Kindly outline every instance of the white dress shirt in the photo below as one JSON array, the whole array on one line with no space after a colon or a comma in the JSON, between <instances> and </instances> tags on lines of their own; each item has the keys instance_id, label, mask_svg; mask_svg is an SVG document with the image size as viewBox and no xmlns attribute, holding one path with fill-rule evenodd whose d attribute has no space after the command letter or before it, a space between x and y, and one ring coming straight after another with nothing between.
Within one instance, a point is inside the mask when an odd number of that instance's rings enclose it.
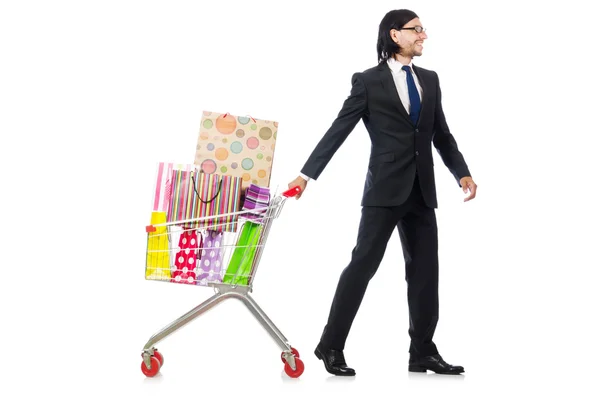
<instances>
[{"instance_id":1,"label":"white dress shirt","mask_svg":"<svg viewBox=\"0 0 600 397\"><path fill-rule=\"evenodd\" d=\"M401 68L405 66L394 58L390 58L387 62L388 66L391 70L394 82L401 101L407 112L410 114L410 101L409 97L406 72ZM418 79L412 67L412 62L408 63L420 97L422 100L422 88L419 83ZM311 179L300 172L300 176L307 181Z\"/></svg>"},{"instance_id":2,"label":"white dress shirt","mask_svg":"<svg viewBox=\"0 0 600 397\"><path fill-rule=\"evenodd\" d=\"M408 90L406 70L405 72L402 68L404 65L393 58L389 58L387 62L390 69L391 69L393 77L400 99L406 110L410 115L410 102ZM410 67L411 72L419 93L419 97L422 98L422 88L419 83L418 79L413 69L412 62L407 65Z\"/></svg>"}]
</instances>

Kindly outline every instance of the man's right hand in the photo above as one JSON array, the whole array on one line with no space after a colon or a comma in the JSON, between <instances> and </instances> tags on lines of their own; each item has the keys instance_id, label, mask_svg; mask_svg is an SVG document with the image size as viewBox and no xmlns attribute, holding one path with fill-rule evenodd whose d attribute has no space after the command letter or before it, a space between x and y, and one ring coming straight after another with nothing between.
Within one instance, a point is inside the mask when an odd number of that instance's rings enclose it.
<instances>
[{"instance_id":1,"label":"man's right hand","mask_svg":"<svg viewBox=\"0 0 600 397\"><path fill-rule=\"evenodd\" d=\"M302 195L307 185L307 181L299 175L296 179L288 184L288 188L291 189L297 186L300 187L300 192L294 198L299 199Z\"/></svg>"}]
</instances>

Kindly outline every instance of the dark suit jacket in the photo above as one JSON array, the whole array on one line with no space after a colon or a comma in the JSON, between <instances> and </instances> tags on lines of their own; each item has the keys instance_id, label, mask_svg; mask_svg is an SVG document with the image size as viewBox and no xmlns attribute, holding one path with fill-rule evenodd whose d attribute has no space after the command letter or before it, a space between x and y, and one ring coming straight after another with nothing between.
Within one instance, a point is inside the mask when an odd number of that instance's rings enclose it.
<instances>
[{"instance_id":1,"label":"dark suit jacket","mask_svg":"<svg viewBox=\"0 0 600 397\"><path fill-rule=\"evenodd\" d=\"M412 123L398 95L391 71L385 61L377 66L352 76L352 89L337 117L310 155L301 172L313 179L317 179L333 156L361 118L371 138L371 152L361 205L366 206L396 206L402 204L410 194L417 171L424 200L429 207L437 209L437 199L433 168L432 141L443 161L457 181L466 176L470 176L469 170L453 136L450 132L442 109L439 79L437 73L412 65L423 91L419 119L416 125Z\"/></svg>"}]
</instances>

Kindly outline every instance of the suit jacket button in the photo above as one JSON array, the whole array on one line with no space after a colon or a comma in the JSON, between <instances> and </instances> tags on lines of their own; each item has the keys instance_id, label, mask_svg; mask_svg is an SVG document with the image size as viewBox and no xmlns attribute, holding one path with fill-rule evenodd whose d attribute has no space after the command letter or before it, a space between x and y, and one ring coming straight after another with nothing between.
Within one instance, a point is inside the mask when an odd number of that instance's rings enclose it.
<instances>
[{"instance_id":1,"label":"suit jacket button","mask_svg":"<svg viewBox=\"0 0 600 397\"><path fill-rule=\"evenodd\" d=\"M419 131L419 129L416 129L415 132L418 133Z\"/></svg>"},{"instance_id":2,"label":"suit jacket button","mask_svg":"<svg viewBox=\"0 0 600 397\"><path fill-rule=\"evenodd\" d=\"M417 150L416 153L417 157L419 154L419 152Z\"/></svg>"}]
</instances>

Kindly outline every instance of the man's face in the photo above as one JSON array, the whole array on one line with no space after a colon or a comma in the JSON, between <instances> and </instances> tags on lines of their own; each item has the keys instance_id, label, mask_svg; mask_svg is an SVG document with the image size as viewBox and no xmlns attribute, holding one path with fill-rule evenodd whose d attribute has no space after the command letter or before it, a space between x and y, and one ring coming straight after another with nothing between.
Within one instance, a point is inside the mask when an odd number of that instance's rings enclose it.
<instances>
[{"instance_id":1,"label":"man's face","mask_svg":"<svg viewBox=\"0 0 600 397\"><path fill-rule=\"evenodd\" d=\"M413 29L411 29L416 27L418 29L423 27L419 19L420 18L415 18L404 25L402 30L398 30L392 29L390 32L392 39L401 47L400 55L411 58L417 56L421 56L423 49L423 42L428 38L424 30L420 33Z\"/></svg>"}]
</instances>

